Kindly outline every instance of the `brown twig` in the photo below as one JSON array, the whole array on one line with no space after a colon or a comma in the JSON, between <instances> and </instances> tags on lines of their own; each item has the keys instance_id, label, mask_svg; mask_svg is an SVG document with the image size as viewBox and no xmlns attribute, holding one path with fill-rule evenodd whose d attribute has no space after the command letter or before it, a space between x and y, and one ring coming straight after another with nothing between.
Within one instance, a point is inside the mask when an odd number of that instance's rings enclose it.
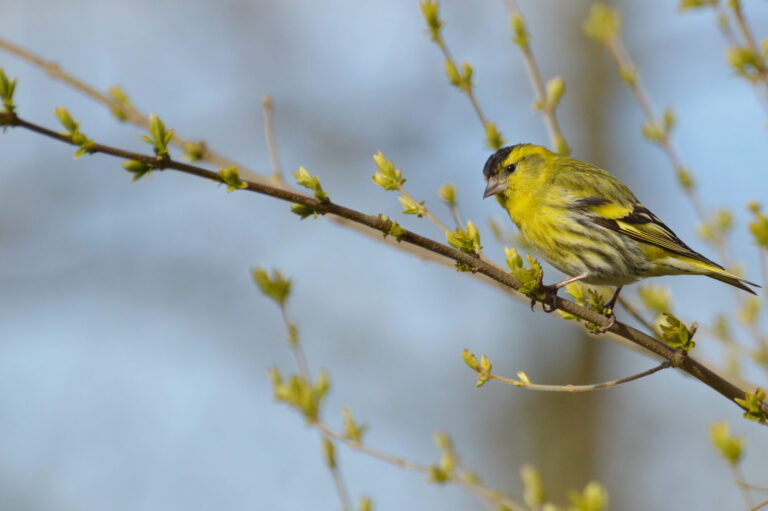
<instances>
[{"instance_id":1,"label":"brown twig","mask_svg":"<svg viewBox=\"0 0 768 511\"><path fill-rule=\"evenodd\" d=\"M547 94L544 81L531 49L529 43L519 45L523 56L529 78L537 100L537 104L540 105L552 148L557 151L563 153L569 152L566 142L558 121L556 113L556 105L550 104L547 100ZM517 4L516 0L506 0L505 3L510 15L523 16Z\"/></svg>"},{"instance_id":2,"label":"brown twig","mask_svg":"<svg viewBox=\"0 0 768 511\"><path fill-rule=\"evenodd\" d=\"M281 164L280 164L274 127L274 102L271 95L263 95L262 102L266 142L272 169L272 175L282 181L283 175Z\"/></svg>"},{"instance_id":3,"label":"brown twig","mask_svg":"<svg viewBox=\"0 0 768 511\"><path fill-rule=\"evenodd\" d=\"M742 399L746 396L743 390L686 353L672 348L648 335L619 321L610 326L608 318L589 309L556 296L552 301L555 308L602 327L619 336L670 362L674 366L694 377L732 401L736 398ZM386 234L392 229L392 222L376 215L368 215L335 203L329 200L321 201L306 195L267 184L245 181L246 190L292 203L300 204L311 208L319 214L337 216ZM519 289L520 283L511 275L496 265L410 231L404 230L402 242L419 247L439 256L462 264L487 277L520 297ZM160 159L156 157L124 150L101 144L93 144L89 152L106 154L125 159L140 161L159 169L172 169L188 174L223 183L221 176L216 172L193 165L169 159ZM14 114L0 113L0 123L10 127L22 128L71 145L75 145L69 137L22 119ZM768 414L768 403L764 403L761 408Z\"/></svg>"},{"instance_id":4,"label":"brown twig","mask_svg":"<svg viewBox=\"0 0 768 511\"><path fill-rule=\"evenodd\" d=\"M633 381L653 374L661 370L671 367L670 361L665 361L648 370L623 378L596 384L580 385L554 385L538 384L528 381L520 379L517 380L496 375L492 373L488 373L488 378L494 380L520 387L532 390L554 392L586 392L608 388Z\"/></svg>"}]
</instances>

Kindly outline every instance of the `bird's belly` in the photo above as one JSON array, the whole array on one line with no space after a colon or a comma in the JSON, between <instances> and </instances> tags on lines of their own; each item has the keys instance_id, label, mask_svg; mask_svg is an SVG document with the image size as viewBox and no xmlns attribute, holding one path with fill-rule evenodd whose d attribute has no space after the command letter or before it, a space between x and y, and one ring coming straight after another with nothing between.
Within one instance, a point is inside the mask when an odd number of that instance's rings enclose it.
<instances>
[{"instance_id":1,"label":"bird's belly","mask_svg":"<svg viewBox=\"0 0 768 511\"><path fill-rule=\"evenodd\" d=\"M520 229L524 236L534 249L551 265L570 277L585 275L584 282L589 284L618 286L632 283L643 277L650 269L637 242L596 225L588 230L576 221L560 220L556 224L545 219L538 219L536 224L530 224Z\"/></svg>"}]
</instances>

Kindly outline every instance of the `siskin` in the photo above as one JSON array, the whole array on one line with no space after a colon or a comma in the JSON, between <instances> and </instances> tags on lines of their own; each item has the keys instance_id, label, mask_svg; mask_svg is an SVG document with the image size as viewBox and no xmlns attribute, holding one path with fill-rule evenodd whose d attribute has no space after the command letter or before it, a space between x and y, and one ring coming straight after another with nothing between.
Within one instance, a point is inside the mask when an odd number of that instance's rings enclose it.
<instances>
[{"instance_id":1,"label":"siskin","mask_svg":"<svg viewBox=\"0 0 768 511\"><path fill-rule=\"evenodd\" d=\"M591 284L618 286L608 306L612 310L623 286L646 277L685 274L705 275L755 294L747 285L758 286L731 273L690 248L668 227L636 198L629 188L607 172L595 166L570 157L558 155L538 145L521 144L502 148L488 158L483 171L487 184L483 198L495 195L528 242L553 266L570 277L548 288L551 293L572 282L581 281ZM610 327L616 319L612 313Z\"/></svg>"}]
</instances>

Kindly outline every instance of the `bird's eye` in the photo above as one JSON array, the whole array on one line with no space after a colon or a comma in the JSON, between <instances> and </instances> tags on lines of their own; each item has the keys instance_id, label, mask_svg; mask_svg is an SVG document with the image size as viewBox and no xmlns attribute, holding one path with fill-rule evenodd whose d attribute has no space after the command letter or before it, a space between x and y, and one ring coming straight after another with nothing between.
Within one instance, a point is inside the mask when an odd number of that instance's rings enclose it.
<instances>
[{"instance_id":1,"label":"bird's eye","mask_svg":"<svg viewBox=\"0 0 768 511\"><path fill-rule=\"evenodd\" d=\"M506 166L505 171L505 172L510 174L514 172L516 167L516 165L514 164L510 164Z\"/></svg>"}]
</instances>

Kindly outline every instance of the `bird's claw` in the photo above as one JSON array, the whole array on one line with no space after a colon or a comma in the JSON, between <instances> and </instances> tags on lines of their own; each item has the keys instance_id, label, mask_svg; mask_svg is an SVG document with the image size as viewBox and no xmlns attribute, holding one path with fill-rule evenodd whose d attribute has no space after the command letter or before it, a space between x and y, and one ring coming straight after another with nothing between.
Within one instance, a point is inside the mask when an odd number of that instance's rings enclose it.
<instances>
[{"instance_id":1,"label":"bird's claw","mask_svg":"<svg viewBox=\"0 0 768 511\"><path fill-rule=\"evenodd\" d=\"M606 332L615 325L616 321L616 317L615 313L611 310L610 314L606 316L609 320L608 324L602 327L598 327L595 332L601 334Z\"/></svg>"},{"instance_id":2,"label":"bird's claw","mask_svg":"<svg viewBox=\"0 0 768 511\"><path fill-rule=\"evenodd\" d=\"M545 298L541 299L542 309L545 313L552 313L557 309L556 305L556 301L558 289L557 287L553 286L542 285L539 289L539 294L543 294ZM530 306L533 313L537 298L532 296Z\"/></svg>"}]
</instances>

